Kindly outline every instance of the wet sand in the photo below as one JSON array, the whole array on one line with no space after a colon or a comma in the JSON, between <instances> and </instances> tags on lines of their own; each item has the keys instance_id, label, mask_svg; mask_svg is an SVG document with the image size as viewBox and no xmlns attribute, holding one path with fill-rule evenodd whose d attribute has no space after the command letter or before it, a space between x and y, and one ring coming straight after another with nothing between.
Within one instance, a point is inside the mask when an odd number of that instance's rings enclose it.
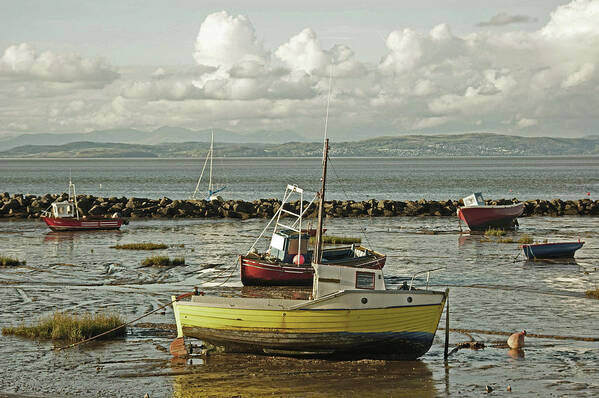
<instances>
[{"instance_id":1,"label":"wet sand","mask_svg":"<svg viewBox=\"0 0 599 398\"><path fill-rule=\"evenodd\" d=\"M481 396L488 384L497 396L568 396L593 397L599 395L599 341L527 337L523 354L505 349L505 335L462 331L450 333L451 348L458 342L474 340L486 343L483 350L460 349L443 363L443 331L438 331L432 349L418 361L400 362L366 360L340 361L216 353L197 355L186 361L172 361L167 349L174 336L172 310L159 311L133 325L124 339L91 343L65 351L51 351L54 343L7 336L0 336L0 396L65 397L142 397L147 392L150 397L249 396ZM186 292L197 286L209 293L249 295L264 293L241 288L238 275L223 271L235 263L237 254L246 251L265 224L261 221L206 220L137 221L117 232L50 233L41 222L27 221L0 222L0 232L3 236L2 253L28 261L25 267L0 269L1 326L29 322L56 311L116 311L129 321L168 302L170 295ZM533 217L521 221L521 231L513 235L514 241L524 232L539 240L586 240L574 261L535 262L523 261L516 245L481 241L481 236L460 235L455 218L400 217L356 220L326 220L330 235L360 236L362 227L369 233L363 243L389 255L385 269L387 286L398 286L415 272L445 266L445 271L432 273L431 289L450 288L451 329L511 332L522 330L539 335L599 337L599 301L584 297L584 291L599 286L599 219L572 217L551 218ZM141 260L155 254L186 257L187 266L167 268L141 267ZM144 252L111 250L111 245L142 242L166 243L172 246L162 251ZM226 280L224 286L213 286Z\"/></svg>"}]
</instances>

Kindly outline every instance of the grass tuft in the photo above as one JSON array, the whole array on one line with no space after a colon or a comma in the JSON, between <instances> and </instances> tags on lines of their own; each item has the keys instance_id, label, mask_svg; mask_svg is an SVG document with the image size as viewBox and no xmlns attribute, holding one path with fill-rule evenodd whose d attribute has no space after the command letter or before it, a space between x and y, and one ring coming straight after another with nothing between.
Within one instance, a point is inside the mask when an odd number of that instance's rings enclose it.
<instances>
[{"instance_id":1,"label":"grass tuft","mask_svg":"<svg viewBox=\"0 0 599 398\"><path fill-rule=\"evenodd\" d=\"M487 236L502 236L506 235L506 231L502 229L490 228L489 229L485 231L484 235Z\"/></svg>"},{"instance_id":2,"label":"grass tuft","mask_svg":"<svg viewBox=\"0 0 599 398\"><path fill-rule=\"evenodd\" d=\"M592 290L587 290L585 293L586 296L590 298L592 298L599 299L599 289L596 289Z\"/></svg>"},{"instance_id":3,"label":"grass tuft","mask_svg":"<svg viewBox=\"0 0 599 398\"><path fill-rule=\"evenodd\" d=\"M508 237L506 238L502 237L497 240L498 243L514 243L513 239Z\"/></svg>"},{"instance_id":4,"label":"grass tuft","mask_svg":"<svg viewBox=\"0 0 599 398\"><path fill-rule=\"evenodd\" d=\"M153 256L147 258L142 261L142 266L172 266L185 265L185 259L182 257L178 257L171 260L168 256Z\"/></svg>"},{"instance_id":5,"label":"grass tuft","mask_svg":"<svg viewBox=\"0 0 599 398\"><path fill-rule=\"evenodd\" d=\"M27 261L21 261L17 258L8 257L2 256L0 256L0 267L14 266L25 265Z\"/></svg>"},{"instance_id":6,"label":"grass tuft","mask_svg":"<svg viewBox=\"0 0 599 398\"><path fill-rule=\"evenodd\" d=\"M127 250L153 250L164 249L168 248L168 245L164 244L150 243L132 243L128 244L111 246L111 248Z\"/></svg>"},{"instance_id":7,"label":"grass tuft","mask_svg":"<svg viewBox=\"0 0 599 398\"><path fill-rule=\"evenodd\" d=\"M38 324L29 326L23 325L12 327L2 327L2 335L13 335L31 338L43 339L64 340L72 342L80 341L97 335L112 329L124 323L120 316L113 314L97 314L85 313L81 315L73 315L60 312L56 312L52 315L41 319ZM102 337L103 339L124 336L126 335L126 327L122 327Z\"/></svg>"},{"instance_id":8,"label":"grass tuft","mask_svg":"<svg viewBox=\"0 0 599 398\"><path fill-rule=\"evenodd\" d=\"M522 234L519 240L518 239L518 243L523 244L529 244L533 243L533 238L527 234Z\"/></svg>"}]
</instances>

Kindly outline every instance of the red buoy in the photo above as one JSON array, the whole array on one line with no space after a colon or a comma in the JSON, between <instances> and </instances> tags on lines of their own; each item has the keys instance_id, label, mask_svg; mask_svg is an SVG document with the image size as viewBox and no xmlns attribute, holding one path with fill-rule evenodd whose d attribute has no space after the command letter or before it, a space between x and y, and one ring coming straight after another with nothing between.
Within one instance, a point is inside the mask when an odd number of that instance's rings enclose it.
<instances>
[{"instance_id":1,"label":"red buoy","mask_svg":"<svg viewBox=\"0 0 599 398\"><path fill-rule=\"evenodd\" d=\"M300 255L295 255L293 258L293 263L297 265L303 265L305 261L305 259L303 255L299 254Z\"/></svg>"}]
</instances>

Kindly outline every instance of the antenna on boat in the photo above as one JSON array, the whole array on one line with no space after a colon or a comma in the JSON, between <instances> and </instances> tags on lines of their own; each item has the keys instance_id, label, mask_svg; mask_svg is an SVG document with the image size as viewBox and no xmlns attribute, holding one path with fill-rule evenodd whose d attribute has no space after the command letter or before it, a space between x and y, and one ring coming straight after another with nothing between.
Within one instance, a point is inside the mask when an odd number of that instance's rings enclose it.
<instances>
[{"instance_id":1,"label":"antenna on boat","mask_svg":"<svg viewBox=\"0 0 599 398\"><path fill-rule=\"evenodd\" d=\"M201 181L207 165L209 157L211 156L212 147L213 143L213 129L211 129L212 133L211 147L207 154L202 170L197 182L196 187L193 194L192 195L191 199L194 200L196 199L196 196L198 192ZM209 185L209 190L211 189Z\"/></svg>"},{"instance_id":2,"label":"antenna on boat","mask_svg":"<svg viewBox=\"0 0 599 398\"><path fill-rule=\"evenodd\" d=\"M333 70L333 65L332 62L330 67L329 86L325 120L322 167L323 165L322 184L319 195L318 214L318 222L316 234L315 257L315 263L320 263L322 258L322 251L323 247L322 240L323 218L325 193L328 151L329 147L328 145L329 141L327 137L329 112L330 104L332 82Z\"/></svg>"},{"instance_id":3,"label":"antenna on boat","mask_svg":"<svg viewBox=\"0 0 599 398\"><path fill-rule=\"evenodd\" d=\"M211 143L209 152L210 156L210 166L209 181L209 185L208 187L209 191L209 197L211 197L213 193L212 175L213 167L213 147L214 135L213 128L211 128Z\"/></svg>"},{"instance_id":4,"label":"antenna on boat","mask_svg":"<svg viewBox=\"0 0 599 398\"><path fill-rule=\"evenodd\" d=\"M78 205L77 196L75 189L75 185L72 182L72 169L69 169L69 176L68 199L67 199L69 202L72 201L74 202L74 209L76 216L77 220L79 220L80 216Z\"/></svg>"},{"instance_id":5,"label":"antenna on boat","mask_svg":"<svg viewBox=\"0 0 599 398\"><path fill-rule=\"evenodd\" d=\"M333 68L334 64L332 62L330 66L329 84L327 102L325 121L324 134L324 140L322 141L326 141L327 137L328 127L328 119L329 113L330 103L332 84Z\"/></svg>"}]
</instances>

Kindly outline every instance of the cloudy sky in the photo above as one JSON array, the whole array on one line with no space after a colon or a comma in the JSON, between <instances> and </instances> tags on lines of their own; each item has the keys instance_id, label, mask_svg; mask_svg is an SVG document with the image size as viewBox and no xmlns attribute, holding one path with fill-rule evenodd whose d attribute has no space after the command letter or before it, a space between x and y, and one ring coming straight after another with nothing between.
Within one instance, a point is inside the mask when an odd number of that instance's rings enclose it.
<instances>
[{"instance_id":1,"label":"cloudy sky","mask_svg":"<svg viewBox=\"0 0 599 398\"><path fill-rule=\"evenodd\" d=\"M358 1L244 1L138 0L132 1L22 0L0 2L0 136L42 132L59 133L125 128L152 130L167 125L193 129L220 128L238 132L290 130L314 139L322 135L331 71L333 76L328 134L337 139L358 139L384 135L490 132L534 136L575 137L598 133L599 63L599 0L486 0L482 8L480 0Z\"/></svg>"}]
</instances>

